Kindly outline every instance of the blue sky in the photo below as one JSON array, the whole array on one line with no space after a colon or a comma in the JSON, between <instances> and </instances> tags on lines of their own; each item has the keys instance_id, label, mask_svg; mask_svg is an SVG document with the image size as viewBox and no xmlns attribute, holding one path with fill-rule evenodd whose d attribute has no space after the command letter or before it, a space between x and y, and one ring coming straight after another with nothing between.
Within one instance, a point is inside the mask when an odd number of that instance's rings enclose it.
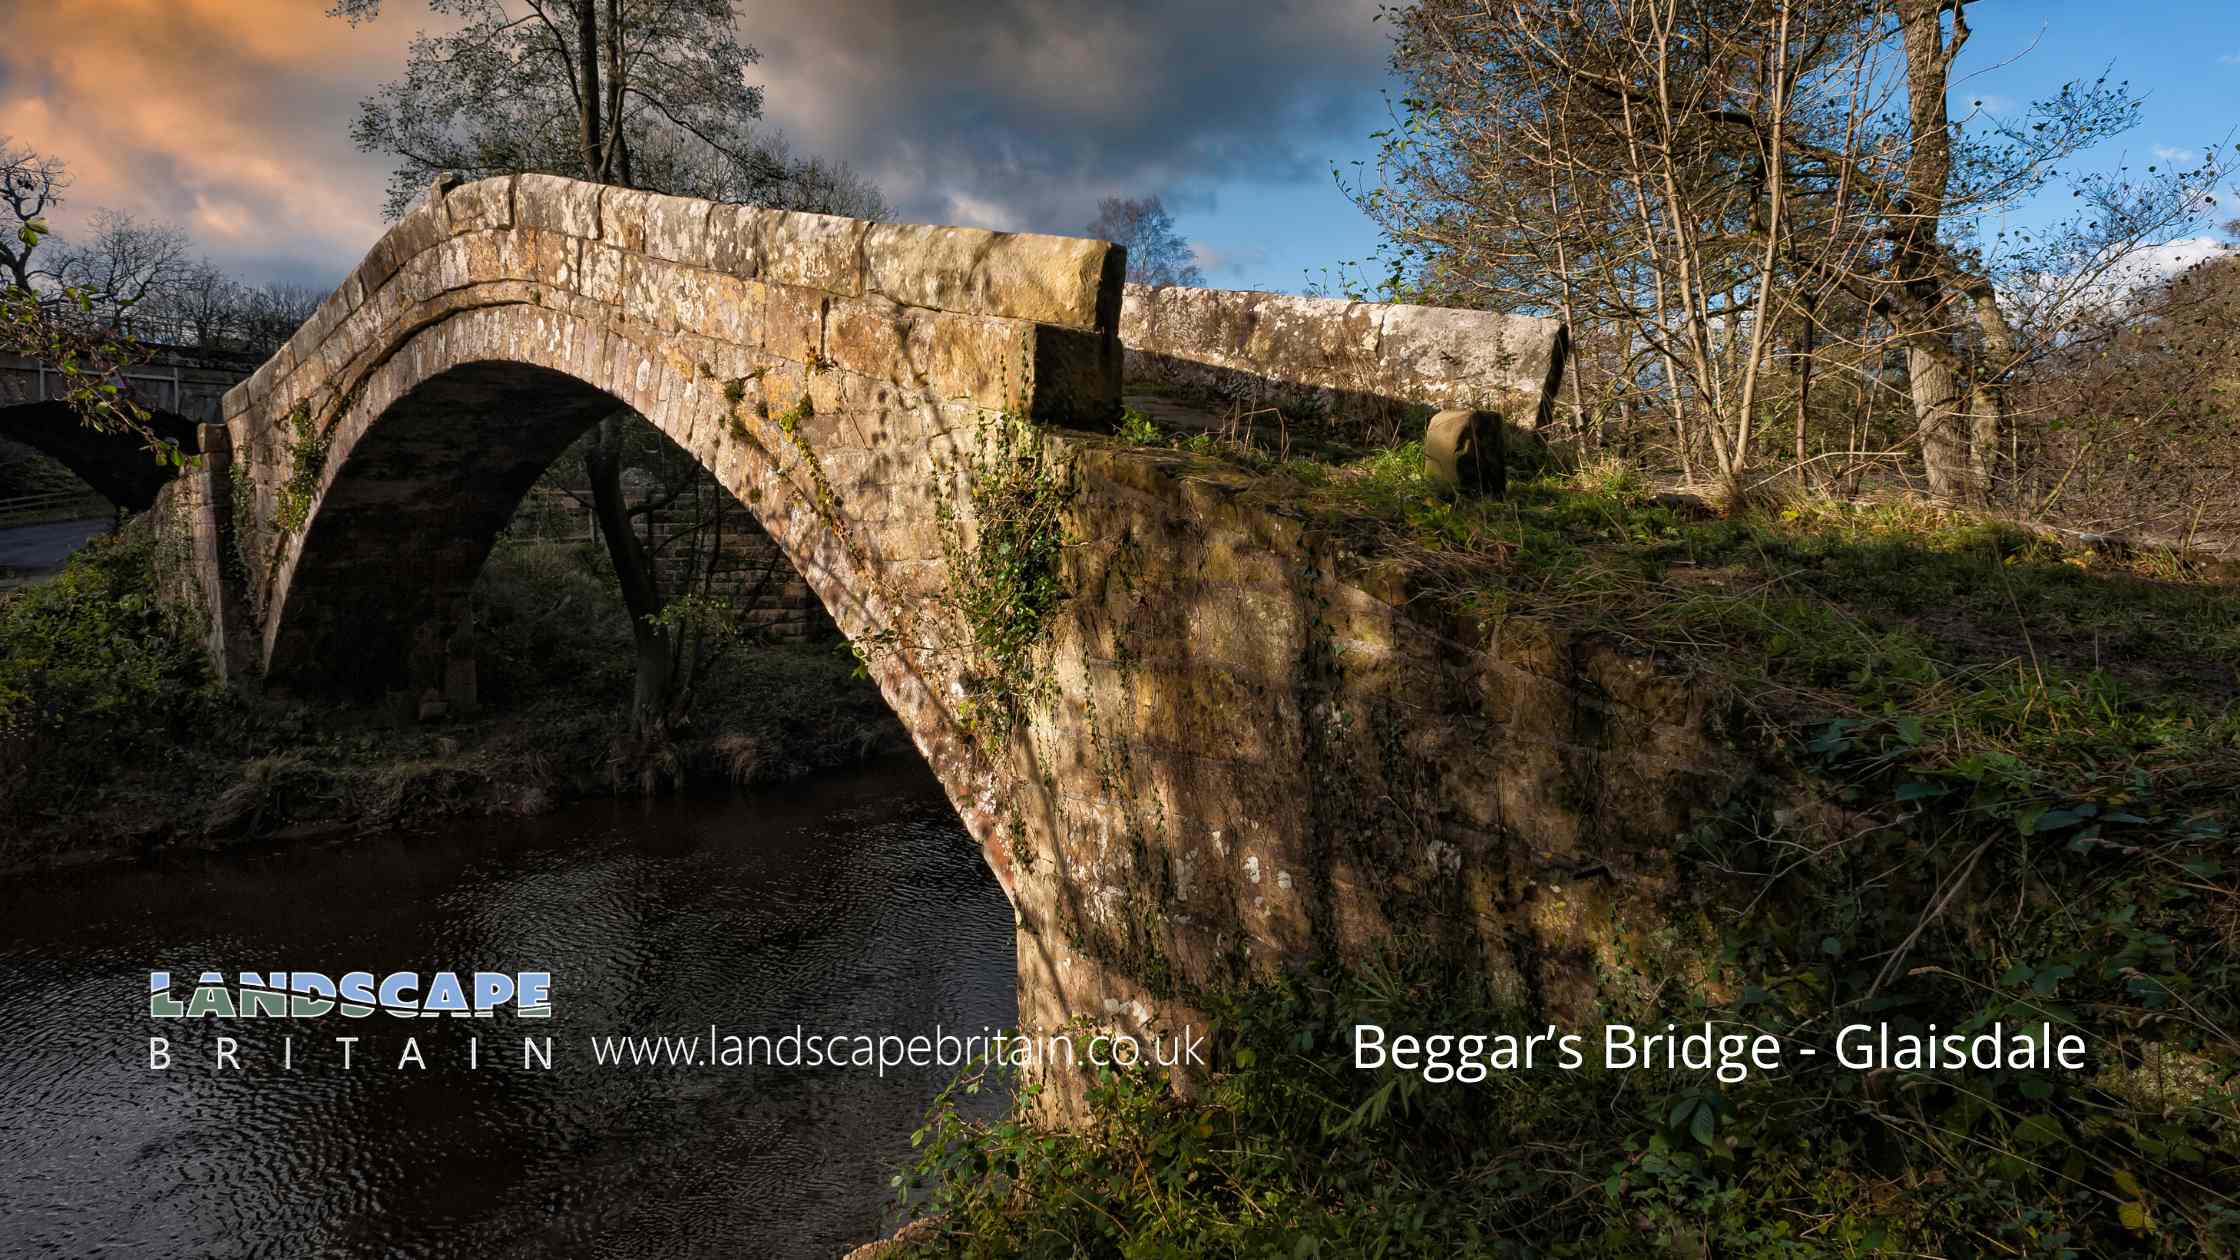
<instances>
[{"instance_id":1,"label":"blue sky","mask_svg":"<svg viewBox=\"0 0 2240 1260\"><path fill-rule=\"evenodd\" d=\"M2205 146L2240 144L2240 0L2181 0L2175 3L1971 4L1972 35L1958 67L1963 77L1951 95L1956 115L1980 97L1989 109L2013 111L2054 92L2067 80L2096 78L2106 69L2145 96L2142 124L2127 136L2081 157L2080 167L2111 170L2128 161L2135 170L2173 160L2196 160ZM1208 279L1219 286L1294 290L1339 260L1366 258L1378 246L1378 233L1325 176L1318 180L1274 184L1243 179L1174 191L1167 197L1181 233L1232 263ZM1352 130L1332 132L1310 147L1332 165L1375 160L1376 144L1367 137L1387 119L1373 86L1358 92L1360 122ZM2042 220L2065 212L2067 193L2057 190L2030 218ZM2229 212L2218 219L2240 217L2240 192L2219 197Z\"/></svg>"},{"instance_id":2,"label":"blue sky","mask_svg":"<svg viewBox=\"0 0 2240 1260\"><path fill-rule=\"evenodd\" d=\"M1370 258L1379 236L1331 182L1331 169L1376 157L1372 133L1387 123L1388 39L1370 0L737 0L742 34L764 53L753 74L767 88L768 121L800 151L846 160L884 188L900 220L1075 233L1085 230L1100 197L1162 194L1183 233L1206 251L1208 284L1297 291L1338 263ZM347 140L358 101L400 71L414 29L443 23L421 0L388 0L381 20L355 29L323 16L324 0L44 0L14 17L0 56L0 131L69 160L79 179L56 225L67 235L103 206L185 227L203 253L246 278L332 283L379 237L386 163ZM2240 0L2185 0L2159 4L1975 4L1959 105L1978 95L2009 109L2108 66L2148 94L2143 126L2089 160L2102 166L2225 142L2240 116Z\"/></svg>"}]
</instances>

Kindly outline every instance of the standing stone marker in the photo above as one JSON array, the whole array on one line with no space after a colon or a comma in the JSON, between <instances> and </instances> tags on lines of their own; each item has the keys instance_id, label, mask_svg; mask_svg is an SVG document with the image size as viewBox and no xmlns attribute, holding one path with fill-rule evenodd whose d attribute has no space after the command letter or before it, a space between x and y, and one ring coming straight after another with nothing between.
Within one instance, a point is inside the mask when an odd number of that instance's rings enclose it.
<instances>
[{"instance_id":1,"label":"standing stone marker","mask_svg":"<svg viewBox=\"0 0 2240 1260\"><path fill-rule=\"evenodd\" d=\"M1439 412L1430 419L1425 436L1425 474L1436 484L1468 494L1498 497L1505 492L1504 424L1495 413L1470 409L1452 409Z\"/></svg>"}]
</instances>

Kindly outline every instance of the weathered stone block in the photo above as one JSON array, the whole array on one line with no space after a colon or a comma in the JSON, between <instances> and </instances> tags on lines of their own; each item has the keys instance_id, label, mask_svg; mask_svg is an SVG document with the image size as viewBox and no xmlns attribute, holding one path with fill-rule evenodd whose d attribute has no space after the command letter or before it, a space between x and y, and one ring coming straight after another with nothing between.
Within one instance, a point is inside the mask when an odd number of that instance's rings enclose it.
<instances>
[{"instance_id":1,"label":"weathered stone block","mask_svg":"<svg viewBox=\"0 0 2240 1260\"><path fill-rule=\"evenodd\" d=\"M825 318L827 298L825 293L791 284L766 284L765 317L761 344L766 350L796 364L821 366L824 359Z\"/></svg>"},{"instance_id":2,"label":"weathered stone block","mask_svg":"<svg viewBox=\"0 0 2240 1260\"><path fill-rule=\"evenodd\" d=\"M453 235L511 227L513 220L512 201L513 177L493 177L461 185L450 190L445 196L444 207Z\"/></svg>"},{"instance_id":3,"label":"weathered stone block","mask_svg":"<svg viewBox=\"0 0 2240 1260\"><path fill-rule=\"evenodd\" d=\"M1121 359L1119 343L1113 334L1032 324L1029 370L1021 392L1009 404L1038 423L1093 430L1109 429L1118 423L1120 411Z\"/></svg>"},{"instance_id":4,"label":"weathered stone block","mask_svg":"<svg viewBox=\"0 0 2240 1260\"><path fill-rule=\"evenodd\" d=\"M1341 300L1287 295L1268 295L1257 300L1241 351L1242 360L1255 370L1271 375L1320 383L1327 382L1342 388L1374 390L1378 377L1379 327L1372 305Z\"/></svg>"},{"instance_id":5,"label":"weathered stone block","mask_svg":"<svg viewBox=\"0 0 2240 1260\"><path fill-rule=\"evenodd\" d=\"M1107 242L1079 238L1001 233L972 228L880 224L869 228L864 245L868 289L904 304L971 314L1016 318L1080 329L1099 328L1100 285L1108 256L1116 247Z\"/></svg>"},{"instance_id":6,"label":"weathered stone block","mask_svg":"<svg viewBox=\"0 0 2240 1260\"><path fill-rule=\"evenodd\" d=\"M741 346L760 346L768 318L768 289L758 281L719 272L702 274L696 302L682 326L711 338Z\"/></svg>"},{"instance_id":7,"label":"weathered stone block","mask_svg":"<svg viewBox=\"0 0 2240 1260\"><path fill-rule=\"evenodd\" d=\"M655 195L646 200L643 218L644 237L640 249L649 256L705 269L712 264L708 217L714 208L710 203L695 199Z\"/></svg>"},{"instance_id":8,"label":"weathered stone block","mask_svg":"<svg viewBox=\"0 0 2240 1260\"><path fill-rule=\"evenodd\" d=\"M1440 411L1429 421L1424 442L1426 476L1435 484L1467 494L1499 497L1505 490L1506 471L1503 441L1505 426L1500 416L1481 410L1461 409Z\"/></svg>"},{"instance_id":9,"label":"weathered stone block","mask_svg":"<svg viewBox=\"0 0 2240 1260\"><path fill-rule=\"evenodd\" d=\"M760 218L760 277L770 283L803 286L842 296L859 296L863 291L863 239L870 224L861 220L795 212L770 212Z\"/></svg>"},{"instance_id":10,"label":"weathered stone block","mask_svg":"<svg viewBox=\"0 0 2240 1260\"><path fill-rule=\"evenodd\" d=\"M626 300L626 267L630 254L602 243L592 244L583 245L581 294L593 301L620 310L624 308Z\"/></svg>"},{"instance_id":11,"label":"weathered stone block","mask_svg":"<svg viewBox=\"0 0 2240 1260\"><path fill-rule=\"evenodd\" d=\"M525 174L515 178L515 219L519 224L584 239L597 239L601 233L600 203L603 186L544 174Z\"/></svg>"},{"instance_id":12,"label":"weathered stone block","mask_svg":"<svg viewBox=\"0 0 2240 1260\"><path fill-rule=\"evenodd\" d=\"M709 260L712 269L740 278L752 279L760 276L763 224L770 212L751 206L720 205L713 208L708 224Z\"/></svg>"},{"instance_id":13,"label":"weathered stone block","mask_svg":"<svg viewBox=\"0 0 2240 1260\"><path fill-rule=\"evenodd\" d=\"M448 224L435 210L423 203L408 211L368 253L355 273L363 293L370 294L383 285L409 261L448 236Z\"/></svg>"},{"instance_id":14,"label":"weathered stone block","mask_svg":"<svg viewBox=\"0 0 2240 1260\"><path fill-rule=\"evenodd\" d=\"M627 252L640 253L645 252L647 237L647 217L651 204L659 195L645 190L608 187L599 200L600 238L607 245Z\"/></svg>"},{"instance_id":15,"label":"weathered stone block","mask_svg":"<svg viewBox=\"0 0 2240 1260\"><path fill-rule=\"evenodd\" d=\"M1477 406L1508 412L1511 421L1530 424L1530 415L1513 415L1520 407L1529 412L1560 378L1565 340L1558 320L1406 305L1383 307L1380 353L1387 383L1384 391L1409 400L1451 406Z\"/></svg>"}]
</instances>

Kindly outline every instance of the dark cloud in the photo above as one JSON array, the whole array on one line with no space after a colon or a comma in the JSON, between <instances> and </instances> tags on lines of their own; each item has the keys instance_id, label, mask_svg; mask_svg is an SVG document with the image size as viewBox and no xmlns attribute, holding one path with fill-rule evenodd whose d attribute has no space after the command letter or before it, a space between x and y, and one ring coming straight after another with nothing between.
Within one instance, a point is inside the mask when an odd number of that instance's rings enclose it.
<instances>
[{"instance_id":1,"label":"dark cloud","mask_svg":"<svg viewBox=\"0 0 2240 1260\"><path fill-rule=\"evenodd\" d=\"M740 7L742 33L765 54L756 76L767 85L769 118L802 153L844 159L879 183L902 219L1079 233L1102 196L1160 193L1178 214L1209 212L1225 187L1325 179L1334 148L1356 144L1374 123L1385 48L1372 0L1142 1L1093 5L1052 0L751 0ZM70 160L78 179L63 231L102 206L183 225L207 254L254 279L333 281L380 235L384 160L354 151L346 132L359 100L402 69L404 46L416 28L440 23L418 4L395 0L380 21L356 28L323 16L324 0L43 0L14 17L0 55L0 130Z\"/></svg>"},{"instance_id":2,"label":"dark cloud","mask_svg":"<svg viewBox=\"0 0 2240 1260\"><path fill-rule=\"evenodd\" d=\"M743 32L763 52L768 114L804 149L848 160L880 184L903 218L1067 232L1082 230L1101 196L1160 192L1179 211L1207 208L1222 183L1326 179L1334 145L1359 139L1375 116L1387 42L1373 21L1377 0L1153 0L1097 5L1048 0L832 0L742 7Z\"/></svg>"}]
</instances>

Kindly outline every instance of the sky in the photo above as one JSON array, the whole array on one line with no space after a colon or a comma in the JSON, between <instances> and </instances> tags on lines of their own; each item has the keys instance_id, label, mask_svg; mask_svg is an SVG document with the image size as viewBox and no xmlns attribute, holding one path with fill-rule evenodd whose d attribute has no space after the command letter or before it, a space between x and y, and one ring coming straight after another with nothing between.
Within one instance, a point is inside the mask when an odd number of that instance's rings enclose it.
<instances>
[{"instance_id":1,"label":"sky","mask_svg":"<svg viewBox=\"0 0 2240 1260\"><path fill-rule=\"evenodd\" d=\"M1388 35L1367 0L742 0L741 32L763 55L753 75L766 88L766 119L803 152L844 159L882 186L899 219L1079 234L1104 196L1160 194L1215 286L1296 291L1375 251L1379 235L1333 182L1332 172L1376 157L1372 133L1389 121ZM356 28L323 15L327 0L39 0L13 15L0 57L0 132L67 159L78 178L55 225L67 235L99 207L184 226L203 253L247 279L332 283L380 236L385 161L354 150L347 133L359 100L400 70L413 31L440 23L419 0L389 0L379 20ZM1953 101L2008 112L2070 80L2112 71L2148 95L2142 126L2087 158L2087 167L2173 161L2240 139L2240 29L2227 0L2015 4L1972 4L1974 31Z\"/></svg>"}]
</instances>

